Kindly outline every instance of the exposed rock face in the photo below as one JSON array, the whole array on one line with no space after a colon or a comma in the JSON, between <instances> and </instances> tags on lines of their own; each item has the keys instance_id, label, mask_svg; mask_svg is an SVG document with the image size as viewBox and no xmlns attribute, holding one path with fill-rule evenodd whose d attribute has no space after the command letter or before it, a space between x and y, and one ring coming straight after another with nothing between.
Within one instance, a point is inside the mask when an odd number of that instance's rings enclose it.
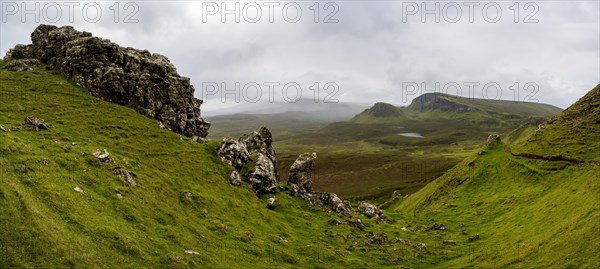
<instances>
[{"instance_id":1,"label":"exposed rock face","mask_svg":"<svg viewBox=\"0 0 600 269\"><path fill-rule=\"evenodd\" d=\"M247 174L243 175L243 180L251 184L258 196L268 193L275 193L277 189L276 185L278 178L275 152L272 146L272 136L269 130L263 126L259 131L244 135L235 141L225 141L217 151L222 160L233 166L237 171L241 171L250 164L254 165L250 168ZM251 159L252 155L256 156L255 160Z\"/></svg>"},{"instance_id":2,"label":"exposed rock face","mask_svg":"<svg viewBox=\"0 0 600 269\"><path fill-rule=\"evenodd\" d=\"M35 59L17 59L9 62L4 66L4 69L11 71L19 72L24 71L30 71L34 69L32 68L40 65L40 64L39 60Z\"/></svg>"},{"instance_id":3,"label":"exposed rock face","mask_svg":"<svg viewBox=\"0 0 600 269\"><path fill-rule=\"evenodd\" d=\"M301 154L291 166L288 179L288 183L294 195L312 192L312 172L315 161L317 157L316 153L305 153Z\"/></svg>"},{"instance_id":4,"label":"exposed rock face","mask_svg":"<svg viewBox=\"0 0 600 269\"><path fill-rule=\"evenodd\" d=\"M7 53L4 59L11 60L33 58L47 64L52 68L58 70L84 87L88 88L92 95L101 99L129 107L146 116L157 120L170 130L177 133L191 137L195 136L206 138L210 124L200 117L200 107L202 101L194 97L194 89L190 82L189 78L179 76L175 68L165 56L131 48L124 48L108 40L94 37L89 32L80 32L69 26L60 27L45 25L39 25L31 35L32 45L18 45Z\"/></svg>"},{"instance_id":5,"label":"exposed rock face","mask_svg":"<svg viewBox=\"0 0 600 269\"><path fill-rule=\"evenodd\" d=\"M427 111L432 110L439 109L444 112L465 113L478 110L476 108L458 103L452 101L445 98L446 94L436 93L426 93L414 99L409 106L409 108L419 111Z\"/></svg>"}]
</instances>

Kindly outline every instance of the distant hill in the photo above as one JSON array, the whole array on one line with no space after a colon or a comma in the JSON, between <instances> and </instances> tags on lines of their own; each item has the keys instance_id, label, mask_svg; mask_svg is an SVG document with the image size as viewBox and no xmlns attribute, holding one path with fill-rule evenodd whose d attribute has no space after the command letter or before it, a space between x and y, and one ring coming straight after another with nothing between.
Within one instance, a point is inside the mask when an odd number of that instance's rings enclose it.
<instances>
[{"instance_id":1,"label":"distant hill","mask_svg":"<svg viewBox=\"0 0 600 269\"><path fill-rule=\"evenodd\" d=\"M351 121L359 123L394 124L400 124L408 120L417 120L443 118L448 119L465 119L486 122L497 120L512 119L522 119L530 117L549 117L559 113L563 110L552 105L536 103L499 100L490 100L462 97L438 93L428 93L415 98L408 107L397 107L390 104L382 103L378 103L374 106L356 115Z\"/></svg>"},{"instance_id":2,"label":"distant hill","mask_svg":"<svg viewBox=\"0 0 600 269\"><path fill-rule=\"evenodd\" d=\"M465 113L475 111L482 111L499 114L508 117L512 115L525 117L532 116L540 116L544 117L556 115L563 110L551 105L538 103L501 100L492 100L472 98L468 98L445 94L437 93L427 93L415 98L408 107L408 110L422 112L434 110L439 110L444 112Z\"/></svg>"},{"instance_id":3,"label":"distant hill","mask_svg":"<svg viewBox=\"0 0 600 269\"><path fill-rule=\"evenodd\" d=\"M352 122L363 123L394 123L398 121L405 120L404 112L400 108L393 105L387 103L379 102L372 107L365 110L352 118Z\"/></svg>"}]
</instances>

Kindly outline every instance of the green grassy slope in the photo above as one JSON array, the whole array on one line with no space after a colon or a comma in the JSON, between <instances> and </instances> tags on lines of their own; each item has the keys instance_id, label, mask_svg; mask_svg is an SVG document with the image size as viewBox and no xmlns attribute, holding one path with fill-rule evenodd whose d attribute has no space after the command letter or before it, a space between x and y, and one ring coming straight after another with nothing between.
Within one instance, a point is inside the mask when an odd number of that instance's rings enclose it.
<instances>
[{"instance_id":1,"label":"green grassy slope","mask_svg":"<svg viewBox=\"0 0 600 269\"><path fill-rule=\"evenodd\" d=\"M511 147L515 153L527 153L542 156L559 156L580 161L589 161L591 160L600 161L600 127L600 85L597 86L562 113L554 117L544 124L542 128L527 139L522 141Z\"/></svg>"},{"instance_id":2,"label":"green grassy slope","mask_svg":"<svg viewBox=\"0 0 600 269\"><path fill-rule=\"evenodd\" d=\"M0 132L0 268L164 268L168 267L195 268L237 268L250 265L256 268L320 268L382 266L391 262L383 259L369 260L368 254L354 249L346 243L341 247L340 239L327 236L324 230L348 234L352 232L349 225L330 227L327 222L338 215L305 208L303 201L283 194L277 195L280 205L275 211L265 208L267 196L259 200L247 184L242 187L231 186L226 179L232 168L221 162L215 154L218 140L205 144L192 143L176 134L159 128L156 121L150 120L128 108L97 100L72 82L41 67L33 71L16 73L0 69L0 125L8 129L18 128L27 116L41 117L56 128L35 132L24 126L21 131ZM135 173L138 186L130 187L110 172L117 165ZM89 153L96 149L108 149L116 163L101 163ZM189 201L183 192L192 192L194 199ZM185 254L185 250L198 251L198 255ZM86 194L74 191L75 186L82 188ZM373 220L365 220L367 225L375 225ZM280 242L279 237L285 237L289 242ZM119 200L117 193L125 197Z\"/></svg>"},{"instance_id":3,"label":"green grassy slope","mask_svg":"<svg viewBox=\"0 0 600 269\"><path fill-rule=\"evenodd\" d=\"M466 159L418 192L391 206L397 211L423 220L432 219L450 224L449 230L460 231L460 236L467 238L479 233L479 239L471 242L476 251L444 263L448 267L468 266L532 268L597 268L600 264L600 259L597 252L600 247L600 235L597 227L600 216L600 167L596 161L600 156L600 152L596 148L600 126L586 123L597 122L600 118L596 110L598 86L577 103L551 120L553 126L535 133L528 126L511 133L510 140L517 144L496 143L485 148L480 154ZM567 156L578 159L581 163L557 160L551 161L512 156L507 149L514 146L518 148L520 153L537 154L559 152L579 153ZM565 130L574 126L586 126L577 130L578 136L561 136ZM552 141L552 149L546 144L535 144L539 141L545 142ZM579 151L584 143L589 147L585 150ZM529 145L518 147L522 143Z\"/></svg>"},{"instance_id":4,"label":"green grassy slope","mask_svg":"<svg viewBox=\"0 0 600 269\"><path fill-rule=\"evenodd\" d=\"M221 162L215 153L219 141L197 144L159 127L157 123L128 108L97 100L72 82L41 67L33 71L16 73L0 69L0 125L12 131L0 133L0 268L366 268L424 268L473 267L477 268L540 267L597 267L598 233L592 220L598 219L598 182L599 168L593 163L577 164L529 160L509 155L498 145L487 148L484 155L469 157L429 187L413 196L393 202L385 212L390 222L384 223L361 217L366 226L364 232L347 224L359 215L342 216L316 208L307 208L302 200L280 193L276 194L279 205L274 211L266 208L266 196L257 199L248 183L236 188L226 181L232 168ZM27 116L43 117L53 128L36 132L25 126L19 127ZM134 173L137 186L131 187L110 172L118 166ZM116 163L101 163L89 154L96 149L107 149ZM444 231L427 228L435 222L442 222L449 228ZM453 187L454 180L465 175L469 177L459 188ZM466 239L478 232L481 239L471 242ZM335 219L343 220L342 226L328 224ZM426 249L416 249L416 242L426 243ZM426 203L420 202L431 193L433 198ZM184 192L192 192L192 201L185 197ZM85 190L85 194L74 191L75 186ZM185 250L197 251L198 255L186 254ZM442 240L454 240L455 244L444 244ZM406 246L399 238L411 241Z\"/></svg>"}]
</instances>

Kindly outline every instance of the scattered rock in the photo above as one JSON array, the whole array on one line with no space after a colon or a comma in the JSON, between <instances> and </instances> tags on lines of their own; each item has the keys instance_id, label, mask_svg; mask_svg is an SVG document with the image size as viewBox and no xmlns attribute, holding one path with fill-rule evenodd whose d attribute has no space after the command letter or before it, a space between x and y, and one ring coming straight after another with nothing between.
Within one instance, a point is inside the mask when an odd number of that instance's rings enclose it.
<instances>
[{"instance_id":1,"label":"scattered rock","mask_svg":"<svg viewBox=\"0 0 600 269\"><path fill-rule=\"evenodd\" d=\"M443 245L457 245L457 243L453 240L443 240Z\"/></svg>"},{"instance_id":2,"label":"scattered rock","mask_svg":"<svg viewBox=\"0 0 600 269\"><path fill-rule=\"evenodd\" d=\"M114 236L115 240L120 241L122 238L119 236L115 236L115 238Z\"/></svg>"},{"instance_id":3,"label":"scattered rock","mask_svg":"<svg viewBox=\"0 0 600 269\"><path fill-rule=\"evenodd\" d=\"M112 162L112 161L109 156L111 156L110 155L105 148L103 153L98 149L96 149L91 155L95 157L102 162Z\"/></svg>"},{"instance_id":4,"label":"scattered rock","mask_svg":"<svg viewBox=\"0 0 600 269\"><path fill-rule=\"evenodd\" d=\"M73 188L73 190L80 193L85 194L87 193L81 188L77 186Z\"/></svg>"},{"instance_id":5,"label":"scattered rock","mask_svg":"<svg viewBox=\"0 0 600 269\"><path fill-rule=\"evenodd\" d=\"M8 132L7 128L6 130L1 124L0 127L0 131L7 132Z\"/></svg>"},{"instance_id":6,"label":"scattered rock","mask_svg":"<svg viewBox=\"0 0 600 269\"><path fill-rule=\"evenodd\" d=\"M267 208L272 210L276 208L277 206L276 201L278 200L274 197L270 197L272 198L267 199L268 205L267 203Z\"/></svg>"},{"instance_id":7,"label":"scattered rock","mask_svg":"<svg viewBox=\"0 0 600 269\"><path fill-rule=\"evenodd\" d=\"M437 230L441 230L443 231L447 229L447 228L444 224L438 223L434 223L431 227L431 229Z\"/></svg>"},{"instance_id":8,"label":"scattered rock","mask_svg":"<svg viewBox=\"0 0 600 269\"><path fill-rule=\"evenodd\" d=\"M331 210L337 213L342 214L346 214L350 212L352 208L349 203L343 201L334 193L326 193L315 192L311 193L306 193L301 196L306 202L307 206L312 207L318 205L323 207L327 206L331 206Z\"/></svg>"},{"instance_id":9,"label":"scattered rock","mask_svg":"<svg viewBox=\"0 0 600 269\"><path fill-rule=\"evenodd\" d=\"M415 248L420 249L426 249L426 245L425 244L421 242L417 242L414 246Z\"/></svg>"},{"instance_id":10,"label":"scattered rock","mask_svg":"<svg viewBox=\"0 0 600 269\"><path fill-rule=\"evenodd\" d=\"M191 250L185 250L186 255L187 254L194 255L199 255L199 252Z\"/></svg>"},{"instance_id":11,"label":"scattered rock","mask_svg":"<svg viewBox=\"0 0 600 269\"><path fill-rule=\"evenodd\" d=\"M405 232L410 232L410 230L406 227L402 227L401 230Z\"/></svg>"},{"instance_id":12,"label":"scattered rock","mask_svg":"<svg viewBox=\"0 0 600 269\"><path fill-rule=\"evenodd\" d=\"M18 59L9 61L4 67L4 69L6 69L10 71L18 72L25 71L29 71L33 70L33 67L36 67L40 65L40 61L36 59L32 59L28 58L29 59Z\"/></svg>"},{"instance_id":13,"label":"scattered rock","mask_svg":"<svg viewBox=\"0 0 600 269\"><path fill-rule=\"evenodd\" d=\"M333 226L334 225L342 225L343 223L343 221L336 219L330 219L328 222L328 224Z\"/></svg>"},{"instance_id":14,"label":"scattered rock","mask_svg":"<svg viewBox=\"0 0 600 269\"><path fill-rule=\"evenodd\" d=\"M117 191L116 195L118 199L123 199L124 198L122 194L118 192Z\"/></svg>"},{"instance_id":15,"label":"scattered rock","mask_svg":"<svg viewBox=\"0 0 600 269\"><path fill-rule=\"evenodd\" d=\"M184 191L183 196L190 201L194 200L193 199L193 196L191 192L185 192Z\"/></svg>"},{"instance_id":16,"label":"scattered rock","mask_svg":"<svg viewBox=\"0 0 600 269\"><path fill-rule=\"evenodd\" d=\"M237 186L241 185L241 178L237 170L233 170L230 176L229 181L231 185Z\"/></svg>"},{"instance_id":17,"label":"scattered rock","mask_svg":"<svg viewBox=\"0 0 600 269\"><path fill-rule=\"evenodd\" d=\"M295 195L312 192L312 172L315 161L317 157L316 153L304 153L299 156L292 165L289 172L288 183L292 191L293 195Z\"/></svg>"},{"instance_id":18,"label":"scattered rock","mask_svg":"<svg viewBox=\"0 0 600 269\"><path fill-rule=\"evenodd\" d=\"M395 190L394 191L392 194L392 199L394 199L401 196L401 193L399 191Z\"/></svg>"},{"instance_id":19,"label":"scattered rock","mask_svg":"<svg viewBox=\"0 0 600 269\"><path fill-rule=\"evenodd\" d=\"M205 216L208 215L208 213L209 213L207 209L203 209L200 214L203 218Z\"/></svg>"},{"instance_id":20,"label":"scattered rock","mask_svg":"<svg viewBox=\"0 0 600 269\"><path fill-rule=\"evenodd\" d=\"M44 119L39 118L31 116L32 117L26 117L25 120L25 124L27 124L33 127L36 131L49 129L49 128L45 123Z\"/></svg>"},{"instance_id":21,"label":"scattered rock","mask_svg":"<svg viewBox=\"0 0 600 269\"><path fill-rule=\"evenodd\" d=\"M31 35L32 45L17 45L6 54L4 60L14 60L34 58L54 69L59 71L90 91L91 95L100 99L130 107L139 113L162 122L167 129L189 137L198 136L203 138L207 136L210 124L200 117L200 107L202 101L194 97L194 88L190 83L189 78L179 76L176 69L165 56L143 50L121 47L109 40L93 37L91 33L77 31L71 26L58 27L49 25L39 25Z\"/></svg>"},{"instance_id":22,"label":"scattered rock","mask_svg":"<svg viewBox=\"0 0 600 269\"><path fill-rule=\"evenodd\" d=\"M361 202L357 208L358 212L370 218L377 216L378 218L383 219L384 215L382 211L378 209L375 205L365 202Z\"/></svg>"},{"instance_id":23,"label":"scattered rock","mask_svg":"<svg viewBox=\"0 0 600 269\"><path fill-rule=\"evenodd\" d=\"M135 186L137 185L134 179L130 173L126 170L120 167L117 167L112 170L112 173L121 178L129 185L131 186ZM96 156L96 157L100 159L100 158Z\"/></svg>"},{"instance_id":24,"label":"scattered rock","mask_svg":"<svg viewBox=\"0 0 600 269\"><path fill-rule=\"evenodd\" d=\"M356 221L349 221L349 223L350 225L359 229L362 231L365 227L361 219L357 219Z\"/></svg>"},{"instance_id":25,"label":"scattered rock","mask_svg":"<svg viewBox=\"0 0 600 269\"><path fill-rule=\"evenodd\" d=\"M480 237L480 235L478 234L476 234L468 238L468 241L474 241L479 239Z\"/></svg>"}]
</instances>

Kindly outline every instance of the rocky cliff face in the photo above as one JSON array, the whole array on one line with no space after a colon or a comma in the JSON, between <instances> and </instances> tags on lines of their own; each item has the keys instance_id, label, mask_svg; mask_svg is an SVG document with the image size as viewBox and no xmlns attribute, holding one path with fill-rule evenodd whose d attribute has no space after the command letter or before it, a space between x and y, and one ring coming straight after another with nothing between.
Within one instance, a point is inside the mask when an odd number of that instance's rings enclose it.
<instances>
[{"instance_id":1,"label":"rocky cliff face","mask_svg":"<svg viewBox=\"0 0 600 269\"><path fill-rule=\"evenodd\" d=\"M439 109L444 112L464 113L473 111L477 110L476 108L457 103L446 99L444 94L436 93L426 93L414 99L409 106L409 108L420 112L432 110Z\"/></svg>"},{"instance_id":2,"label":"rocky cliff face","mask_svg":"<svg viewBox=\"0 0 600 269\"><path fill-rule=\"evenodd\" d=\"M127 106L146 116L157 120L166 128L174 132L191 137L197 136L203 138L207 136L210 125L200 115L200 107L202 101L194 97L194 88L190 83L189 78L179 76L175 68L165 56L143 50L121 47L109 40L93 37L91 33L85 32L80 32L69 26L61 27L41 25L31 34L32 44L28 45L18 45L7 53L4 59L9 60L26 59L30 58L37 59L54 69L58 70L68 77L89 90L92 95L104 100Z\"/></svg>"}]
</instances>

